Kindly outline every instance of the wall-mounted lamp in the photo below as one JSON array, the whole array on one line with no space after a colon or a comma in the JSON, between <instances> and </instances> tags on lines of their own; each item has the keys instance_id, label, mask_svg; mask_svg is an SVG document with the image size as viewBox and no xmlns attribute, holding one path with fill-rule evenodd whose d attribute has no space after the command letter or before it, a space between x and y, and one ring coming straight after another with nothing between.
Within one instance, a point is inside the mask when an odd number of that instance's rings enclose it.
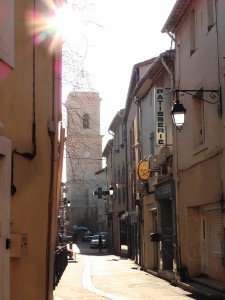
<instances>
[{"instance_id":1,"label":"wall-mounted lamp","mask_svg":"<svg viewBox=\"0 0 225 300\"><path fill-rule=\"evenodd\" d=\"M176 99L174 103L171 111L171 115L173 122L176 127L178 131L181 131L183 125L184 125L186 110L183 105L180 101L178 97L178 92L182 96L183 96L185 92L187 94L195 97L207 103L212 104L218 104L218 114L219 118L222 118L222 105L221 92L221 88L220 88L216 90L202 90L204 89L196 90L180 90L176 89L174 92ZM205 99L200 96L199 97L199 93L210 93L210 98L215 101L212 102Z\"/></svg>"},{"instance_id":2,"label":"wall-mounted lamp","mask_svg":"<svg viewBox=\"0 0 225 300\"><path fill-rule=\"evenodd\" d=\"M69 208L70 206L70 200L66 199L68 198L63 198L63 204L68 206Z\"/></svg>"},{"instance_id":3,"label":"wall-mounted lamp","mask_svg":"<svg viewBox=\"0 0 225 300\"><path fill-rule=\"evenodd\" d=\"M109 190L109 195L112 196L113 196L114 191L114 187L113 189L112 185L110 185Z\"/></svg>"},{"instance_id":4,"label":"wall-mounted lamp","mask_svg":"<svg viewBox=\"0 0 225 300\"><path fill-rule=\"evenodd\" d=\"M93 191L93 195L98 195L98 199L102 199L102 196L107 195L108 195L112 196L114 191L114 189L111 184L108 191L104 191L103 192L102 187L98 187L98 190L97 191Z\"/></svg>"}]
</instances>

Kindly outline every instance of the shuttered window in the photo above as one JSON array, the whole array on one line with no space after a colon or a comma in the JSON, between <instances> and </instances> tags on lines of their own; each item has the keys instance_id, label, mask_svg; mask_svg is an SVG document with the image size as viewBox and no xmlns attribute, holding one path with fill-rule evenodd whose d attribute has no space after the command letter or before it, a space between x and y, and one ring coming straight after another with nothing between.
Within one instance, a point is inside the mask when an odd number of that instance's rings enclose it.
<instances>
[{"instance_id":1,"label":"shuttered window","mask_svg":"<svg viewBox=\"0 0 225 300\"><path fill-rule=\"evenodd\" d=\"M0 53L0 59L4 61L12 67L14 66L14 0L0 0Z\"/></svg>"},{"instance_id":2,"label":"shuttered window","mask_svg":"<svg viewBox=\"0 0 225 300\"><path fill-rule=\"evenodd\" d=\"M210 210L212 211L208 211L209 229L209 251L215 253L221 254L222 230L222 223L221 212L218 210Z\"/></svg>"}]
</instances>

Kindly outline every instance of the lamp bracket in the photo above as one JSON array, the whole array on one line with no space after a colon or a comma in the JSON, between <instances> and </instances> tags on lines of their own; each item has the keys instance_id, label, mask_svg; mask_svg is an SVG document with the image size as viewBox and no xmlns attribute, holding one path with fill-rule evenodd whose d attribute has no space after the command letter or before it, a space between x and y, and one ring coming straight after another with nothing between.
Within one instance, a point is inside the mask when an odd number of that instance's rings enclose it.
<instances>
[{"instance_id":1,"label":"lamp bracket","mask_svg":"<svg viewBox=\"0 0 225 300\"><path fill-rule=\"evenodd\" d=\"M184 96L184 94L187 94L195 97L207 103L212 104L218 104L218 115L221 119L222 117L222 103L221 90L221 86L219 89L209 90L200 89L198 90L193 90L179 89L175 89L174 93L180 93L181 96ZM208 93L210 94L210 98L216 101L209 101L200 96L199 93Z\"/></svg>"}]
</instances>

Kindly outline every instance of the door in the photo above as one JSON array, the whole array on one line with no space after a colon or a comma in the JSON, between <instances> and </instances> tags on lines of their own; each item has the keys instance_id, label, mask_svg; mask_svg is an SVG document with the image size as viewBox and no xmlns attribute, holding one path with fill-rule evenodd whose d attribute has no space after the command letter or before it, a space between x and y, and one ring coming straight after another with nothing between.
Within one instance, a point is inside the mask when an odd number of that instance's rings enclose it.
<instances>
[{"instance_id":1,"label":"door","mask_svg":"<svg viewBox=\"0 0 225 300\"><path fill-rule=\"evenodd\" d=\"M0 292L0 299L10 300L10 278L9 274L10 268L10 253L8 242L10 238L10 205L11 197L10 193L11 187L11 144L9 140L0 136L0 281L1 285Z\"/></svg>"},{"instance_id":2,"label":"door","mask_svg":"<svg viewBox=\"0 0 225 300\"><path fill-rule=\"evenodd\" d=\"M154 269L157 270L158 270L158 243L154 242L153 245L154 261ZM156 212L152 214L153 222L153 231L154 233L158 233L158 223L157 214Z\"/></svg>"}]
</instances>

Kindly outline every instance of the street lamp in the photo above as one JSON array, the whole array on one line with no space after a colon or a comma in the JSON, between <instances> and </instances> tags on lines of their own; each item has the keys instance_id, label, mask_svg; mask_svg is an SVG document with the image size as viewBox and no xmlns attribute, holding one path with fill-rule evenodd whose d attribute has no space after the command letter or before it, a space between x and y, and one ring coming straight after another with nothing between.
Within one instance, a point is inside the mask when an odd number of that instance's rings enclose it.
<instances>
[{"instance_id":1,"label":"street lamp","mask_svg":"<svg viewBox=\"0 0 225 300\"><path fill-rule=\"evenodd\" d=\"M113 196L114 191L114 187L113 189L112 185L110 185L109 190L109 195L112 196Z\"/></svg>"},{"instance_id":2,"label":"street lamp","mask_svg":"<svg viewBox=\"0 0 225 300\"><path fill-rule=\"evenodd\" d=\"M174 92L175 96L176 94L176 99L174 103L170 114L171 114L172 119L174 124L178 131L181 131L183 125L184 125L186 110L183 105L180 101L178 97L178 92L182 96L183 96L185 92L187 94L195 97L207 103L212 104L217 104L218 102L218 114L219 118L222 118L222 105L221 92L221 88L220 88L216 90L202 90L204 89L196 90L180 90L176 89ZM198 95L199 92L203 93L210 93L210 98L217 101L212 102L205 99Z\"/></svg>"},{"instance_id":3,"label":"street lamp","mask_svg":"<svg viewBox=\"0 0 225 300\"><path fill-rule=\"evenodd\" d=\"M184 104L180 103L179 99L177 98L172 108L171 113L170 112L173 122L173 123L179 132L180 132L185 120L185 116L186 110L183 105Z\"/></svg>"}]
</instances>

